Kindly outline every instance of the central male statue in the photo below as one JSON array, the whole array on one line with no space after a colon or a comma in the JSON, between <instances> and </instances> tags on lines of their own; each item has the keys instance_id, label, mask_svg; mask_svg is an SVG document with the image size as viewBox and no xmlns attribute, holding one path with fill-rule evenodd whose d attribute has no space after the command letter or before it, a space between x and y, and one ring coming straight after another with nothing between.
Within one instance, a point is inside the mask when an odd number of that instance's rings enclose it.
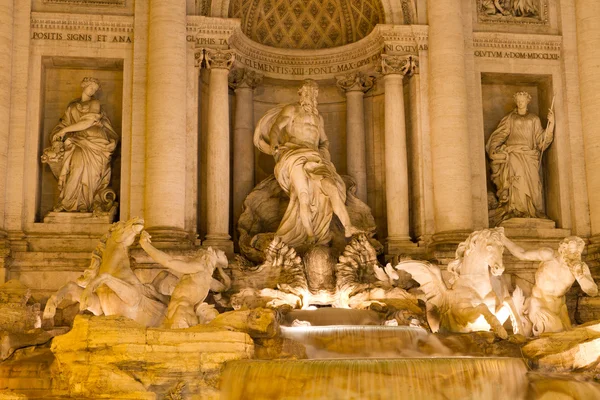
<instances>
[{"instance_id":1,"label":"central male statue","mask_svg":"<svg viewBox=\"0 0 600 400\"><path fill-rule=\"evenodd\" d=\"M328 147L329 143L324 130L324 121L317 109L318 85L313 80L307 80L299 90L300 99L298 103L278 106L265 114L258 123L254 135L254 143L262 152L274 156L276 163L274 173L276 180L290 198L288 207L276 233L288 246L293 247L306 244L324 244L330 241L330 225L332 213L336 214L344 227L346 238L361 231L352 225L345 205L346 197L346 188L342 179L331 162Z\"/></svg>"}]
</instances>

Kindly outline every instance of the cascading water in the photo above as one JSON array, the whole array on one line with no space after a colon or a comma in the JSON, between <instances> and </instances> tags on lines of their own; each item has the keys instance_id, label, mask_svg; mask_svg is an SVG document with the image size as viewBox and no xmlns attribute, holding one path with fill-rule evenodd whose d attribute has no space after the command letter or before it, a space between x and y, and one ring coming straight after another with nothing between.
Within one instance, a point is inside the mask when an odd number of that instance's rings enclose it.
<instances>
[{"instance_id":1,"label":"cascading water","mask_svg":"<svg viewBox=\"0 0 600 400\"><path fill-rule=\"evenodd\" d=\"M388 358L413 356L417 352L419 339L424 340L429 336L424 329L401 326L328 326L314 327L281 327L282 336L302 343L305 347L309 359L358 358Z\"/></svg>"},{"instance_id":2,"label":"cascading water","mask_svg":"<svg viewBox=\"0 0 600 400\"><path fill-rule=\"evenodd\" d=\"M235 361L227 365L222 380L227 383L223 389L222 399L232 400L237 399L358 399L364 400L387 399L414 399L418 400L451 399L509 399L514 400L524 398L527 388L526 368L522 360L509 358L403 358L397 359L307 360L292 360L263 361L257 360Z\"/></svg>"},{"instance_id":3,"label":"cascading water","mask_svg":"<svg viewBox=\"0 0 600 400\"><path fill-rule=\"evenodd\" d=\"M228 363L222 377L222 400L255 399L264 399L415 399L523 399L527 390L526 366L522 360L514 358L449 357L450 350L444 347L435 336L420 328L383 326L347 326L332 326L282 327L282 336L300 342L306 347L308 360L247 360ZM439 345L439 351L434 352L445 356L426 356L418 350L421 343L426 343L430 348Z\"/></svg>"}]
</instances>

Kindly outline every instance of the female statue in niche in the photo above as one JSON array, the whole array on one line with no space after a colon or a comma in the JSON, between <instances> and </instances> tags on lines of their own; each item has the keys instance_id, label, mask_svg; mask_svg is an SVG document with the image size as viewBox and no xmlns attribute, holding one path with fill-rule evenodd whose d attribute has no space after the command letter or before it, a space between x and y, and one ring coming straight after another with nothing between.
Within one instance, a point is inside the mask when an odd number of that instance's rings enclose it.
<instances>
[{"instance_id":1,"label":"female statue in niche","mask_svg":"<svg viewBox=\"0 0 600 400\"><path fill-rule=\"evenodd\" d=\"M52 146L46 149L41 161L49 164L58 181L59 199L53 211L84 212L94 212L94 214L102 214L110 211L113 206L116 195L109 187L111 175L111 157L117 145L119 137L113 128L110 121L102 109L99 101L93 97L100 87L98 79L87 77L81 81L82 94L80 99L75 100L69 104L59 123L53 130L50 135Z\"/></svg>"},{"instance_id":2,"label":"female statue in niche","mask_svg":"<svg viewBox=\"0 0 600 400\"><path fill-rule=\"evenodd\" d=\"M545 218L541 174L541 162L543 153L553 141L554 115L552 108L548 111L548 126L543 130L539 117L528 112L527 108L532 96L526 92L518 92L513 97L517 107L502 119L499 125L489 138L486 145L486 151L491 161L491 178L497 189L498 206L490 215L491 225L495 226L504 220L515 217L536 218Z\"/></svg>"}]
</instances>

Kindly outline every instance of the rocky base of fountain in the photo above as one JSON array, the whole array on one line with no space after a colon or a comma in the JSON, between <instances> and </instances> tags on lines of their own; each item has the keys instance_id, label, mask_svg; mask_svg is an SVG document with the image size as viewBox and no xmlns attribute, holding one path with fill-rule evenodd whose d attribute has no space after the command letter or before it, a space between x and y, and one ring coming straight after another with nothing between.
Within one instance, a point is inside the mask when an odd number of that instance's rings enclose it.
<instances>
[{"instance_id":1,"label":"rocky base of fountain","mask_svg":"<svg viewBox=\"0 0 600 400\"><path fill-rule=\"evenodd\" d=\"M72 329L68 334L55 338L52 344L52 351L56 359L52 367L53 391L77 398L99 398L112 399L119 398L156 399L162 396L178 394L190 399L219 399L219 380L222 366L226 361L253 358L254 350L253 341L247 333L217 326L200 325L187 329L176 330L144 327L126 318L118 317L96 317L81 315L76 318ZM257 325L249 328L257 330Z\"/></svg>"},{"instance_id":2,"label":"rocky base of fountain","mask_svg":"<svg viewBox=\"0 0 600 400\"><path fill-rule=\"evenodd\" d=\"M504 341L488 331L462 334L431 334L421 328L384 326L328 326L280 327L278 321L285 322L288 318L271 310L261 309L228 312L220 315L211 324L182 329L145 328L126 318L79 315L69 333L54 338L52 344L21 349L0 365L0 399L73 398L106 399L166 399L269 398L326 398L348 398L349 393L358 398L398 398L398 392L405 398L433 398L437 395L455 398L600 399L600 385L593 379L598 375L600 322L578 327L568 332L553 334L529 341L517 334Z\"/></svg>"}]
</instances>

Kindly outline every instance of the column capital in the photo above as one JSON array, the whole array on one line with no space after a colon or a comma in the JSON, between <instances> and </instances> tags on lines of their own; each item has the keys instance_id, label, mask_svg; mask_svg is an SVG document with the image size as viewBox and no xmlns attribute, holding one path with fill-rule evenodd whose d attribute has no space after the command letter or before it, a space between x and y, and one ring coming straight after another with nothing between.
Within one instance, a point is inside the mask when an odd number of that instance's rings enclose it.
<instances>
[{"instance_id":1,"label":"column capital","mask_svg":"<svg viewBox=\"0 0 600 400\"><path fill-rule=\"evenodd\" d=\"M214 49L204 48L204 56L205 64L208 69L225 69L229 70L232 66L235 60L235 54L234 50L228 50Z\"/></svg>"},{"instance_id":2,"label":"column capital","mask_svg":"<svg viewBox=\"0 0 600 400\"><path fill-rule=\"evenodd\" d=\"M336 76L337 86L345 92L356 91L366 92L371 89L374 85L375 81L375 76L361 72L352 73L340 76Z\"/></svg>"},{"instance_id":3,"label":"column capital","mask_svg":"<svg viewBox=\"0 0 600 400\"><path fill-rule=\"evenodd\" d=\"M200 68L204 59L204 53L203 49L199 49L197 50L196 50L194 55L195 61L195 66Z\"/></svg>"},{"instance_id":4,"label":"column capital","mask_svg":"<svg viewBox=\"0 0 600 400\"><path fill-rule=\"evenodd\" d=\"M393 55L381 54L382 68L382 74L386 75L391 74L399 74L405 76L410 76L418 72L418 57L413 55Z\"/></svg>"},{"instance_id":5,"label":"column capital","mask_svg":"<svg viewBox=\"0 0 600 400\"><path fill-rule=\"evenodd\" d=\"M230 73L228 78L229 82L229 87L234 90L241 88L245 88L254 89L262 83L263 74L254 70L249 69L245 68L234 68Z\"/></svg>"}]
</instances>

